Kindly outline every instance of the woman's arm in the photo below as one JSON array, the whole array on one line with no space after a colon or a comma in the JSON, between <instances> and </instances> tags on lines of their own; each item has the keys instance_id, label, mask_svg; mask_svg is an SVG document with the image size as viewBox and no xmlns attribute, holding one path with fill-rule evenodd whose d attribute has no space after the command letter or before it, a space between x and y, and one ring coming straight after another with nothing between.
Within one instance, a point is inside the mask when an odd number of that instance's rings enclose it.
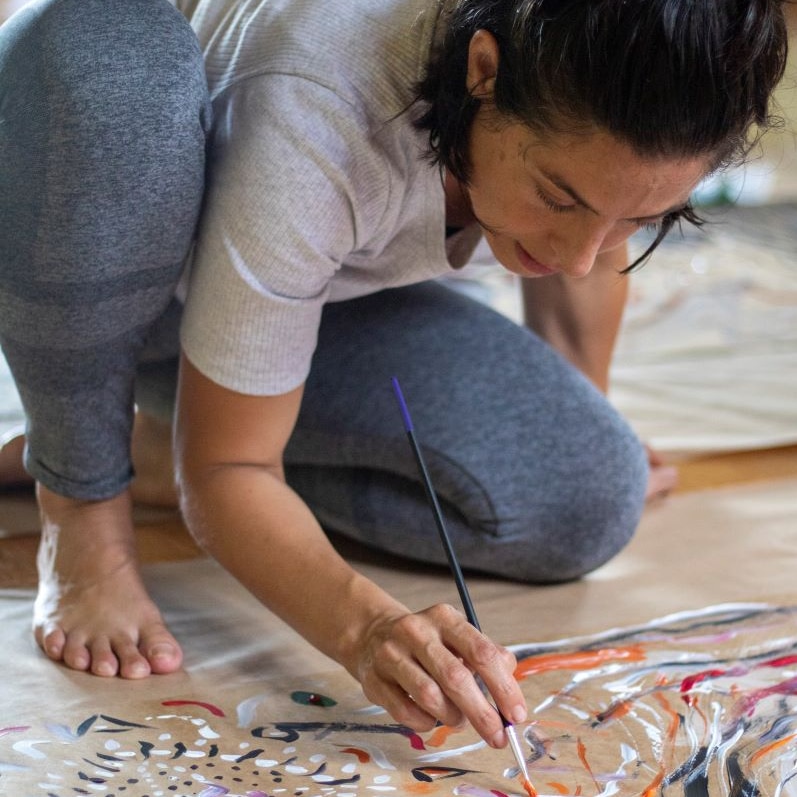
<instances>
[{"instance_id":1,"label":"woman's arm","mask_svg":"<svg viewBox=\"0 0 797 797\"><path fill-rule=\"evenodd\" d=\"M629 277L620 273L628 264L627 245L599 255L592 270L586 277L574 279L561 275L523 281L523 298L526 324L546 340L589 378L604 393L608 392L611 361L627 298ZM667 495L677 485L678 475L674 467L666 465L656 452L648 448L650 471L647 494L649 500Z\"/></svg>"},{"instance_id":2,"label":"woman's arm","mask_svg":"<svg viewBox=\"0 0 797 797\"><path fill-rule=\"evenodd\" d=\"M523 299L526 324L555 348L588 377L605 393L608 389L610 364L628 293L628 277L619 272L628 265L627 246L623 246L599 255L590 273L583 278L573 279L562 274L536 279L523 279Z\"/></svg>"},{"instance_id":3,"label":"woman's arm","mask_svg":"<svg viewBox=\"0 0 797 797\"><path fill-rule=\"evenodd\" d=\"M514 657L470 626L463 615L451 607L439 605L414 614L346 563L335 551L309 509L285 482L281 456L299 412L302 388L280 396L260 397L238 394L209 381L183 356L179 393L175 451L181 503L187 524L199 543L270 609L360 681L368 699L384 707L398 721L418 730L430 730L437 720L455 726L467 718L488 743L503 747L505 740L500 719L480 691L472 673L480 675L505 716L522 722L526 714L524 699L513 677Z\"/></svg>"}]
</instances>

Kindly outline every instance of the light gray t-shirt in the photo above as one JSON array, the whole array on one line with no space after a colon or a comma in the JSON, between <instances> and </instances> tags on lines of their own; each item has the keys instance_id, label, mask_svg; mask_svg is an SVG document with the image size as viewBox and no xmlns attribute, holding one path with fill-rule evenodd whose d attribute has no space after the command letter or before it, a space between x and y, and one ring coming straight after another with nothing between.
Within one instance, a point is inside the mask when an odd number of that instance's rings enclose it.
<instances>
[{"instance_id":1,"label":"light gray t-shirt","mask_svg":"<svg viewBox=\"0 0 797 797\"><path fill-rule=\"evenodd\" d=\"M209 156L206 201L196 245L181 340L188 357L208 378L239 392L262 395L283 393L303 383L309 371L323 304L443 275L467 260L478 237L468 230L446 243L444 193L438 169L427 160L428 136L412 127L413 90L424 72L440 14L437 0L182 0L183 10L192 22L205 53L214 117Z\"/></svg>"}]
</instances>

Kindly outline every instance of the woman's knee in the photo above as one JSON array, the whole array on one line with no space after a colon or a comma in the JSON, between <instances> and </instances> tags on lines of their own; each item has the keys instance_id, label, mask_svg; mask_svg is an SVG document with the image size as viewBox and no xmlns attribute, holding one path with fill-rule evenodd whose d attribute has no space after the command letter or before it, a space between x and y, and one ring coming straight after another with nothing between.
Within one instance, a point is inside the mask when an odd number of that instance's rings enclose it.
<instances>
[{"instance_id":1,"label":"woman's knee","mask_svg":"<svg viewBox=\"0 0 797 797\"><path fill-rule=\"evenodd\" d=\"M182 215L196 216L204 175L205 132L209 123L209 104L201 50L188 22L165 0L49 0L23 9L0 29L0 143L5 185L16 194L16 203L32 215L48 213L56 222L62 214L79 221L101 212L109 227L134 228L124 220L144 216L152 222L172 216L180 206ZM66 211L58 204L60 196L69 207ZM107 213L121 207L125 212Z\"/></svg>"},{"instance_id":2,"label":"woman's knee","mask_svg":"<svg viewBox=\"0 0 797 797\"><path fill-rule=\"evenodd\" d=\"M644 447L626 423L609 408L607 421L598 425L600 430L585 431L580 442L582 453L552 469L544 486L529 484L524 492L522 476L514 504L503 507L491 534L485 535L483 555L487 570L498 575L534 583L554 583L576 579L605 564L622 550L634 535L644 507L648 473L647 456ZM516 474L523 471L522 462L517 462ZM564 438L569 433L561 429Z\"/></svg>"}]
</instances>

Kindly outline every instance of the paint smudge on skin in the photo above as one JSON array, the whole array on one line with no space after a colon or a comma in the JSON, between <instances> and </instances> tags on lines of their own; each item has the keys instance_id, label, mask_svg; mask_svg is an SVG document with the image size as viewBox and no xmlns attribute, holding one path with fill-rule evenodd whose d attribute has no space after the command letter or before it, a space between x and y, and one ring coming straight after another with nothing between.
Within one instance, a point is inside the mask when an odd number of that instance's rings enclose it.
<instances>
[{"instance_id":1,"label":"paint smudge on skin","mask_svg":"<svg viewBox=\"0 0 797 797\"><path fill-rule=\"evenodd\" d=\"M210 703L194 700L168 700L166 701L162 701L161 705L168 707L177 707L191 705L198 706L207 710L212 714L219 717L224 717L225 713L218 707Z\"/></svg>"},{"instance_id":2,"label":"paint smudge on skin","mask_svg":"<svg viewBox=\"0 0 797 797\"><path fill-rule=\"evenodd\" d=\"M301 705L322 707L327 708L337 705L337 701L327 696L315 692L299 691L293 691L290 696L294 702Z\"/></svg>"}]
</instances>

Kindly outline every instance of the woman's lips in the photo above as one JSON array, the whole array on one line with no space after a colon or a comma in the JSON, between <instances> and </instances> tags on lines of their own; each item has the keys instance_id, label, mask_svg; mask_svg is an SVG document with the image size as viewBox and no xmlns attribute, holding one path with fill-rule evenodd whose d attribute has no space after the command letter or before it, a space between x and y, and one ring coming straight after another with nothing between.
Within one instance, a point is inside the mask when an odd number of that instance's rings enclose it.
<instances>
[{"instance_id":1,"label":"woman's lips","mask_svg":"<svg viewBox=\"0 0 797 797\"><path fill-rule=\"evenodd\" d=\"M556 270L544 265L530 256L520 244L516 242L515 246L516 254L522 268L527 272L535 276L547 276L558 272Z\"/></svg>"}]
</instances>

